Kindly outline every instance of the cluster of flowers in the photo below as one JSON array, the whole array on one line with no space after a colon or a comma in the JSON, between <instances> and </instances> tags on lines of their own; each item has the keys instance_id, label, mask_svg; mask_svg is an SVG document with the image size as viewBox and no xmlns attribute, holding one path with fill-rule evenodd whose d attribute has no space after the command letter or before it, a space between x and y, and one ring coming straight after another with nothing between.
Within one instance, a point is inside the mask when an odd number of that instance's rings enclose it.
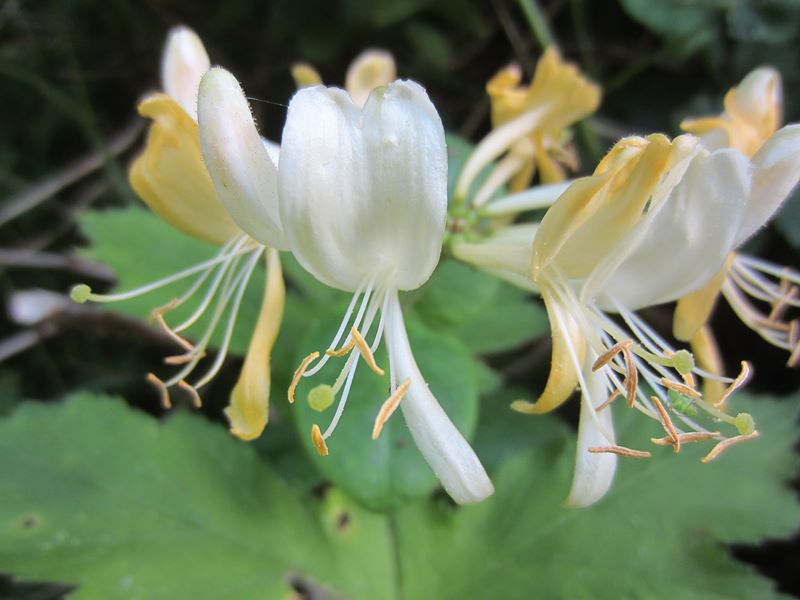
<instances>
[{"instance_id":1,"label":"cluster of flowers","mask_svg":"<svg viewBox=\"0 0 800 600\"><path fill-rule=\"evenodd\" d=\"M492 131L476 146L462 170L448 208L446 143L441 119L422 86L396 79L393 58L384 52L366 51L348 70L346 90L324 87L314 68L298 64L292 71L300 89L289 104L280 147L260 137L246 98L233 74L211 64L199 37L184 27L170 32L162 63L163 91L142 101L139 112L153 121L145 149L132 166L130 180L137 193L163 219L184 232L220 246L216 257L138 290L101 296L82 284L72 290L76 302L125 299L190 276L196 278L185 294L152 312L155 320L186 352L166 359L181 369L166 381L149 374L169 407L171 387L183 388L199 404L198 389L210 381L222 366L243 293L260 259L265 258L268 272L263 304L243 367L226 412L232 433L246 441L260 436L268 420L270 354L280 326L285 295L279 251L288 251L321 283L354 294L337 332L325 352L313 352L300 363L287 393L291 402L300 379L313 376L331 359L345 359L335 383L314 388L315 403L326 408L338 400L332 420L324 431L314 424L310 435L321 456L341 416L360 360L379 375L385 374L373 356L384 337L388 353L390 390L376 414L373 439L398 407L419 449L451 497L460 504L481 501L494 489L476 454L439 405L412 355L398 292L422 287L435 269L444 244L454 257L541 295L550 320L553 346L551 373L537 402L517 401L511 408L529 414L551 412L580 387L581 409L575 476L567 503L584 507L605 495L614 477L618 456L645 457L650 453L617 445L609 406L616 397L660 423L666 435L651 441L680 450L682 444L708 439L717 443L704 460L712 460L729 445L759 435L749 414L728 415L725 402L750 376L746 362L737 378L726 378L708 321L718 296L723 295L743 321L771 343L788 351L791 366L800 361L800 324L788 315L798 307L799 273L737 253L737 249L772 216L800 178L800 125L781 126L781 77L769 67L756 70L726 96L722 115L684 121L685 134L671 140L662 134L625 138L616 143L590 176L567 181L567 171L576 167L567 132L571 125L592 113L600 103L600 90L550 48L541 57L532 83L524 87L518 67L502 69L486 86L492 102ZM634 312L640 308L677 300L673 335L690 343L693 352L674 348ZM188 382L224 315L223 342L211 368L192 383ZM191 316L179 325L168 325L165 315L199 294L202 298ZM194 345L180 335L213 305L207 330ZM523 213L547 208L540 222L516 221ZM542 184L529 188L537 171ZM732 437L717 429L730 426Z\"/></svg>"}]
</instances>

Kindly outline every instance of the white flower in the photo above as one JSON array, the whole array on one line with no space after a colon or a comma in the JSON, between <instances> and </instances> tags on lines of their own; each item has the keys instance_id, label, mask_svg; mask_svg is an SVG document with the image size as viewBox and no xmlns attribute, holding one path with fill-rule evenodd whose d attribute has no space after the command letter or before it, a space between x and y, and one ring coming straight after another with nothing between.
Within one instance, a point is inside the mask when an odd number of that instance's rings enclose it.
<instances>
[{"instance_id":1,"label":"white flower","mask_svg":"<svg viewBox=\"0 0 800 600\"><path fill-rule=\"evenodd\" d=\"M200 118L204 152L221 197L241 227L258 239L280 225L290 249L305 268L324 284L355 293L339 330L324 357L311 367L319 353L314 353L301 363L288 394L291 400L300 377L314 375L330 357L348 356L338 381L326 391L330 397L340 394L334 417L324 433L315 425L311 435L321 454L328 454L326 441L342 415L360 357L376 372L384 374L372 356L385 333L389 353L391 393L376 417L374 438L399 404L418 447L449 494L459 503L478 502L494 490L479 460L430 392L411 352L397 292L417 288L428 279L439 259L446 217L447 156L441 120L423 89L417 83L400 81L374 91L362 110L345 91L317 86L300 90L291 101L282 141L279 175L280 214L271 202L275 173L267 156L259 150L256 129L237 84L212 71L201 85ZM219 106L233 107L215 133L206 133L203 95L215 95Z\"/></svg>"},{"instance_id":2,"label":"white flower","mask_svg":"<svg viewBox=\"0 0 800 600\"><path fill-rule=\"evenodd\" d=\"M629 405L660 421L668 435L660 442L669 443L678 451L681 443L702 439L722 439L708 460L732 442L756 436L750 415L729 416L704 399L696 387L696 377L710 375L696 369L690 353L673 349L632 311L640 308L670 301L702 286L718 272L745 229L753 167L741 153L730 148L708 153L693 136L681 136L671 142L661 135L621 140L601 162L592 176L576 180L549 210L537 230L533 244L532 279L540 289L550 318L553 341L552 369L545 389L536 403L516 402L513 408L528 413L548 412L564 402L578 384L582 394L575 477L567 503L581 507L599 500L608 491L616 469L617 454L645 457L650 454L616 445L609 403L617 396L625 397ZM740 435L726 440L720 433L702 426L692 415L698 408L738 429ZM728 387L727 396L744 383L749 370L743 365L743 373ZM648 397L637 383L643 380L653 393ZM609 317L607 313L618 313L621 323Z\"/></svg>"}]
</instances>

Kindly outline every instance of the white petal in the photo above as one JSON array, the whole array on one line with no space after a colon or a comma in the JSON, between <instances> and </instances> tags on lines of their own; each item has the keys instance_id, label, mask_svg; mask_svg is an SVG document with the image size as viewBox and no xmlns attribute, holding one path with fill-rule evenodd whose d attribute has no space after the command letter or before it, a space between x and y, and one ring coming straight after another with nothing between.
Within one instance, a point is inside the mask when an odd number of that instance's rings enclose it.
<instances>
[{"instance_id":1,"label":"white petal","mask_svg":"<svg viewBox=\"0 0 800 600\"><path fill-rule=\"evenodd\" d=\"M198 88L202 77L210 67L210 61L202 42L195 32L183 25L170 29L162 58L161 70L162 84L165 93L173 98L193 119L197 121L197 108Z\"/></svg>"},{"instance_id":2,"label":"white petal","mask_svg":"<svg viewBox=\"0 0 800 600\"><path fill-rule=\"evenodd\" d=\"M459 504L479 502L492 494L495 489L474 451L449 418L430 391L413 357L406 331L399 302L395 294L387 312L386 336L392 370L398 384L410 379L411 383L400 405L409 430L418 448L449 495Z\"/></svg>"},{"instance_id":3,"label":"white petal","mask_svg":"<svg viewBox=\"0 0 800 600\"><path fill-rule=\"evenodd\" d=\"M743 243L768 221L776 212L800 179L800 125L787 125L775 133L771 137L754 156L752 160L754 171L751 197L743 223L736 241L737 246Z\"/></svg>"},{"instance_id":4,"label":"white petal","mask_svg":"<svg viewBox=\"0 0 800 600\"><path fill-rule=\"evenodd\" d=\"M344 90L318 86L302 89L292 98L282 138L280 180L282 221L293 251L305 268L326 284L353 292L367 278L382 272L392 272L392 284L402 289L413 289L428 279L439 258L446 216L447 157L441 120L421 87L412 82L397 82L372 94L362 113Z\"/></svg>"},{"instance_id":5,"label":"white petal","mask_svg":"<svg viewBox=\"0 0 800 600\"><path fill-rule=\"evenodd\" d=\"M236 78L224 69L216 67L208 72L201 81L198 105L201 145L204 159L218 196L239 227L262 244L279 249L287 247L282 231L278 207L277 184L277 171L258 133L246 99Z\"/></svg>"},{"instance_id":6,"label":"white petal","mask_svg":"<svg viewBox=\"0 0 800 600\"><path fill-rule=\"evenodd\" d=\"M673 300L699 288L719 271L728 255L735 247L736 237L743 220L750 191L750 166L746 158L734 149L722 149L709 155L704 151L694 156L680 181L671 191L666 199L648 212L632 234L636 239L625 258L603 285L602 291L613 297L630 310ZM600 299L602 307L614 310L612 305L603 301L602 293Z\"/></svg>"},{"instance_id":7,"label":"white petal","mask_svg":"<svg viewBox=\"0 0 800 600\"><path fill-rule=\"evenodd\" d=\"M760 67L749 73L736 88L736 107L753 122L758 123L765 119L769 119L772 114L776 112L780 114L783 100L782 85L780 73L772 67Z\"/></svg>"},{"instance_id":8,"label":"white petal","mask_svg":"<svg viewBox=\"0 0 800 600\"><path fill-rule=\"evenodd\" d=\"M601 375L585 368L584 376L577 444L575 467L572 485L566 502L568 506L583 507L596 503L608 492L613 481L617 464L617 456L610 453L590 453L588 448L615 445L611 406L597 413L594 409L606 400L606 393ZM591 362L596 358L592 355Z\"/></svg>"}]
</instances>

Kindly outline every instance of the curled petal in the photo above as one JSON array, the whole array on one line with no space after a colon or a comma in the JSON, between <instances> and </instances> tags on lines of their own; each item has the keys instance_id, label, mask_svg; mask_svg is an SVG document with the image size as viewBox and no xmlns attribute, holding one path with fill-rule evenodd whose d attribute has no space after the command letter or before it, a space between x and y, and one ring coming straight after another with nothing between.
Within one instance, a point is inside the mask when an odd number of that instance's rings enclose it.
<instances>
[{"instance_id":1,"label":"curled petal","mask_svg":"<svg viewBox=\"0 0 800 600\"><path fill-rule=\"evenodd\" d=\"M285 291L279 255L276 250L270 248L267 252L267 281L261 309L253 334L239 379L232 391L229 405L225 408L224 412L230 423L230 431L242 440L252 440L260 436L268 421L268 414L270 387L270 359L271 351L278 334L283 314Z\"/></svg>"},{"instance_id":2,"label":"curled petal","mask_svg":"<svg viewBox=\"0 0 800 600\"><path fill-rule=\"evenodd\" d=\"M162 58L161 70L162 84L164 91L180 105L193 120L197 121L197 107L198 89L201 78L210 67L210 61L202 42L195 32L184 26L179 26L170 30Z\"/></svg>"},{"instance_id":3,"label":"curled petal","mask_svg":"<svg viewBox=\"0 0 800 600\"><path fill-rule=\"evenodd\" d=\"M148 133L145 148L131 166L129 177L132 187L154 212L174 227L188 234L215 244L222 244L240 231L219 200L202 158L197 124L173 98L164 94L156 94L145 99L138 108L141 115L154 120Z\"/></svg>"},{"instance_id":4,"label":"curled petal","mask_svg":"<svg viewBox=\"0 0 800 600\"><path fill-rule=\"evenodd\" d=\"M768 140L755 155L752 160L754 168L752 190L745 217L737 238L737 245L742 244L768 221L780 207L800 180L800 124L784 126Z\"/></svg>"},{"instance_id":5,"label":"curled petal","mask_svg":"<svg viewBox=\"0 0 800 600\"><path fill-rule=\"evenodd\" d=\"M606 392L601 377L586 370L581 403L574 476L570 492L565 505L576 507L586 507L600 500L609 490L615 474L617 463L617 456L609 453L590 453L589 449L595 447L614 446L615 442L611 408L609 407L596 413L595 408L605 401Z\"/></svg>"},{"instance_id":6,"label":"curled petal","mask_svg":"<svg viewBox=\"0 0 800 600\"><path fill-rule=\"evenodd\" d=\"M278 210L277 181L277 170L257 130L247 101L238 82L232 74L216 66L208 72L201 81L198 105L198 115L202 152L217 193L223 204L242 230L264 245L280 249L286 248Z\"/></svg>"},{"instance_id":7,"label":"curled petal","mask_svg":"<svg viewBox=\"0 0 800 600\"><path fill-rule=\"evenodd\" d=\"M391 364L398 381L410 380L410 384L400 406L410 432L418 448L449 495L459 504L467 504L481 501L494 492L493 485L475 453L441 407L429 389L414 359L408 339L398 299L396 294L388 309L386 331Z\"/></svg>"},{"instance_id":8,"label":"curled petal","mask_svg":"<svg viewBox=\"0 0 800 600\"><path fill-rule=\"evenodd\" d=\"M591 282L595 289L605 288L623 305L631 310L676 299L700 288L718 274L735 245L736 237L742 224L750 192L750 165L742 154L732 149L725 149L709 154L703 150L692 158L677 184L669 181L662 187L663 201L656 202L612 259L604 267L604 271L610 274L605 282Z\"/></svg>"},{"instance_id":9,"label":"curled petal","mask_svg":"<svg viewBox=\"0 0 800 600\"><path fill-rule=\"evenodd\" d=\"M370 94L375 88L389 85L397 76L395 61L391 53L381 50L365 50L349 66L346 76L345 88L358 106L364 106Z\"/></svg>"},{"instance_id":10,"label":"curled petal","mask_svg":"<svg viewBox=\"0 0 800 600\"><path fill-rule=\"evenodd\" d=\"M518 400L511 405L514 410L528 414L540 414L554 410L564 403L574 391L578 383L578 375L575 365L574 357L579 361L583 360L585 353L585 341L577 324L567 311L562 309L551 297L545 303L551 328L552 346L551 368L545 388L543 392L535 403Z\"/></svg>"}]
</instances>

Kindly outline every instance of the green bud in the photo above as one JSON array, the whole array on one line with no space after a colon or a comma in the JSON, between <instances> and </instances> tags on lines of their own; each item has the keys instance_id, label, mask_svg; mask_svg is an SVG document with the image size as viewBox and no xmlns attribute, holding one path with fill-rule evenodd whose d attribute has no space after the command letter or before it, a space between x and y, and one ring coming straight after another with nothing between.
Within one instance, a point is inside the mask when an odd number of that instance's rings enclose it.
<instances>
[{"instance_id":1,"label":"green bud","mask_svg":"<svg viewBox=\"0 0 800 600\"><path fill-rule=\"evenodd\" d=\"M310 407L315 411L322 412L332 405L335 399L335 395L331 386L326 384L320 384L312 389L308 394L307 400Z\"/></svg>"},{"instance_id":2,"label":"green bud","mask_svg":"<svg viewBox=\"0 0 800 600\"><path fill-rule=\"evenodd\" d=\"M77 303L82 304L86 302L89 298L92 292L90 286L83 284L78 284L73 287L70 292L70 296L73 301Z\"/></svg>"},{"instance_id":3,"label":"green bud","mask_svg":"<svg viewBox=\"0 0 800 600\"><path fill-rule=\"evenodd\" d=\"M752 416L748 413L740 413L736 415L734 424L741 435L748 435L755 431L755 422Z\"/></svg>"}]
</instances>

